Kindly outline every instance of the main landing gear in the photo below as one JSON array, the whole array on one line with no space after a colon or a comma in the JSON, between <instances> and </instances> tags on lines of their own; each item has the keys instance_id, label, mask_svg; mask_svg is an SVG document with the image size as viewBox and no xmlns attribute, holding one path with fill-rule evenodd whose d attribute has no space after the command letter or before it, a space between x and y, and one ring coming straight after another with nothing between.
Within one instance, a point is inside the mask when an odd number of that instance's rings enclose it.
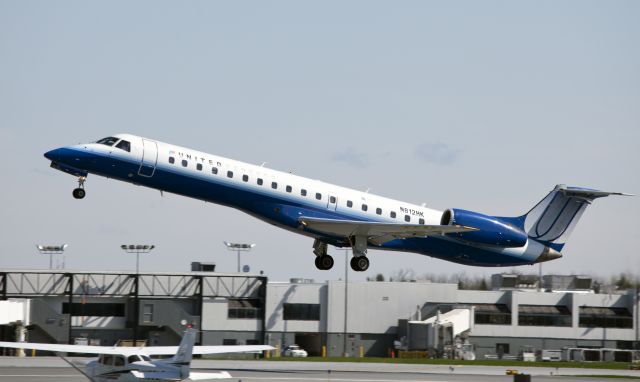
<instances>
[{"instance_id":1,"label":"main landing gear","mask_svg":"<svg viewBox=\"0 0 640 382\"><path fill-rule=\"evenodd\" d=\"M75 199L82 199L85 197L86 193L84 189L84 183L86 179L87 178L82 176L78 178L78 182L79 186L73 190L72 194Z\"/></svg>"},{"instance_id":2,"label":"main landing gear","mask_svg":"<svg viewBox=\"0 0 640 382\"><path fill-rule=\"evenodd\" d=\"M367 238L358 236L350 238L353 250L353 257L351 258L350 265L353 270L357 272L363 272L369 269L370 261L366 256L367 250ZM331 256L327 254L327 244L317 239L313 243L314 252L316 256L315 263L316 268L320 270L328 270L332 268L334 264L334 260Z\"/></svg>"},{"instance_id":3,"label":"main landing gear","mask_svg":"<svg viewBox=\"0 0 640 382\"><path fill-rule=\"evenodd\" d=\"M332 268L334 264L334 260L331 256L327 254L327 244L316 239L313 245L314 251L313 251L316 256L315 261L315 265L317 269L322 270L328 270Z\"/></svg>"}]
</instances>

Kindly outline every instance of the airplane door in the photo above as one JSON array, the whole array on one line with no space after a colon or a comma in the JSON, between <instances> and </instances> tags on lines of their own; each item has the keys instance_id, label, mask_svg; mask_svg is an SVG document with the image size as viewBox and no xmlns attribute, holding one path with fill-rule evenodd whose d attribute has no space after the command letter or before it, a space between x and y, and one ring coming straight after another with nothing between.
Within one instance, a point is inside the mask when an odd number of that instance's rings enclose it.
<instances>
[{"instance_id":1,"label":"airplane door","mask_svg":"<svg viewBox=\"0 0 640 382\"><path fill-rule=\"evenodd\" d=\"M330 211L335 211L337 207L337 197L333 195L329 194L328 199L327 209L332 210Z\"/></svg>"},{"instance_id":2,"label":"airplane door","mask_svg":"<svg viewBox=\"0 0 640 382\"><path fill-rule=\"evenodd\" d=\"M158 154L157 143L154 141L143 139L143 152L141 164L138 174L145 177L149 177L153 176L157 164Z\"/></svg>"}]
</instances>

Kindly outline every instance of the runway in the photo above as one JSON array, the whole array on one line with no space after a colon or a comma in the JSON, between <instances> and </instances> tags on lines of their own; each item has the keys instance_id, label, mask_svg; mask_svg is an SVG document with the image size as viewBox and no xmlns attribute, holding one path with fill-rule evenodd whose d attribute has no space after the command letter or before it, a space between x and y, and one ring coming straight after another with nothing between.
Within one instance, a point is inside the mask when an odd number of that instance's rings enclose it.
<instances>
[{"instance_id":1,"label":"runway","mask_svg":"<svg viewBox=\"0 0 640 382\"><path fill-rule=\"evenodd\" d=\"M402 381L447 382L476 381L480 382L499 381L513 381L513 377L505 375L505 367L472 366L416 365L349 363L234 361L223 361L195 360L192 368L196 371L227 370L232 376L231 381L253 382L268 381L303 382L307 381L340 382L389 382ZM21 359L4 357L0 359L0 382L87 381L85 377L59 359L46 357ZM597 375L612 374L640 378L640 372L627 370L567 369L543 368L522 368L518 370L532 375L532 381L595 382L600 378L587 377L583 375Z\"/></svg>"}]
</instances>

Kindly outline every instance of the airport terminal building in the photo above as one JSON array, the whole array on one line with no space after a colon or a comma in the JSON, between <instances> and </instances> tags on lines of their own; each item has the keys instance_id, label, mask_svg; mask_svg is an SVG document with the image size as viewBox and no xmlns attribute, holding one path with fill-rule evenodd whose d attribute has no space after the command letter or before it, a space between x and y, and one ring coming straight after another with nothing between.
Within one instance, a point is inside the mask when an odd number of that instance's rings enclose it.
<instances>
[{"instance_id":1,"label":"airport terminal building","mask_svg":"<svg viewBox=\"0 0 640 382\"><path fill-rule=\"evenodd\" d=\"M462 346L474 348L476 358L515 357L524 351L574 349L573 359L591 359L580 349L592 349L604 359L632 353L601 353L606 349L638 349L638 303L635 293L593 294L589 278L574 276L544 276L540 286L538 278L512 275L494 275L490 291L462 290L455 284L420 282L356 282L330 281L319 283L308 280L293 279L288 282L271 282L263 275L225 274L212 272L146 273L24 270L26 271L0 271L0 339L9 341L24 338L31 342L80 343L111 346L120 340L144 340L149 345L176 345L182 333L181 322L193 323L201 329L199 343L208 345L269 344L281 349L295 343L306 349L310 355L389 356L403 350L450 356Z\"/></svg>"}]
</instances>

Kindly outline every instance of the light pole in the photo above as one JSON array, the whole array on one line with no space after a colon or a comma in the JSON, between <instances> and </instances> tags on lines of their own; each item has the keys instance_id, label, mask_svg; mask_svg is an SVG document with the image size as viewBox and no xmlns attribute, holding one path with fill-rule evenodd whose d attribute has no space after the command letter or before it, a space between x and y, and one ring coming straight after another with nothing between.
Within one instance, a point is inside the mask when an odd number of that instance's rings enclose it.
<instances>
[{"instance_id":1,"label":"light pole","mask_svg":"<svg viewBox=\"0 0 640 382\"><path fill-rule=\"evenodd\" d=\"M136 274L140 273L139 272L139 256L141 253L144 254L150 253L155 247L155 245L121 245L121 249L127 253L135 253L136 255Z\"/></svg>"},{"instance_id":2,"label":"light pole","mask_svg":"<svg viewBox=\"0 0 640 382\"><path fill-rule=\"evenodd\" d=\"M256 246L256 244L252 243L251 244L243 243L232 243L224 241L224 243L228 250L237 252L237 272L240 273L240 268L241 264L240 259L240 252L243 251L247 252L251 250L252 248Z\"/></svg>"},{"instance_id":3,"label":"light pole","mask_svg":"<svg viewBox=\"0 0 640 382\"><path fill-rule=\"evenodd\" d=\"M348 259L351 248L345 248L345 277L344 300L344 331L343 338L344 344L343 353L343 357L348 357L347 347L348 349L347 340L348 332L347 328L348 316L348 273L349 263Z\"/></svg>"},{"instance_id":4,"label":"light pole","mask_svg":"<svg viewBox=\"0 0 640 382\"><path fill-rule=\"evenodd\" d=\"M63 254L65 250L68 246L67 244L64 244L60 246L52 246L36 245L36 247L41 254L48 254L50 258L49 265L49 269L53 269L52 266L53 266L52 261L52 255L57 254L55 255L62 254ZM64 267L64 259L63 261L63 269Z\"/></svg>"}]
</instances>

